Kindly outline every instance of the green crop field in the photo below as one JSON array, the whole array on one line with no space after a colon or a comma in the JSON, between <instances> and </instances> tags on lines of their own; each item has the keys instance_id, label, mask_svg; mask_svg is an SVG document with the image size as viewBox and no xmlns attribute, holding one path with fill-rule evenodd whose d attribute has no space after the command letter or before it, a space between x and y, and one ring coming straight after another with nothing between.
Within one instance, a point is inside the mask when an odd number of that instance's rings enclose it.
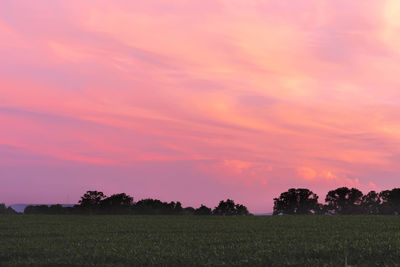
<instances>
[{"instance_id":1,"label":"green crop field","mask_svg":"<svg viewBox=\"0 0 400 267\"><path fill-rule=\"evenodd\" d=\"M104 266L159 265L184 266L203 265L214 266L218 265L281 266L343 266L347 265L366 266L398 266L400 262L400 216L250 216L246 217L192 216L91 216L67 215L63 216L47 215L16 215L14 216L0 216L0 266Z\"/></svg>"}]
</instances>

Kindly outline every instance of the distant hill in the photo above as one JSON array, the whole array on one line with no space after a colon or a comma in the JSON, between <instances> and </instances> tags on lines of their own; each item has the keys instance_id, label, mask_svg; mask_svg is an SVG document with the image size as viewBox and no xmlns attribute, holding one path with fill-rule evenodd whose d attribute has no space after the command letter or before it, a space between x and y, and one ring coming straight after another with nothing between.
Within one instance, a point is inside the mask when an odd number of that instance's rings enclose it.
<instances>
[{"instance_id":1,"label":"distant hill","mask_svg":"<svg viewBox=\"0 0 400 267\"><path fill-rule=\"evenodd\" d=\"M53 204L12 204L14 205L9 205L9 207L12 207L16 212L23 213L25 208L28 206L33 205L35 206L40 205L46 205L50 206L51 205L55 205ZM73 204L60 204L64 207L72 207L75 205Z\"/></svg>"}]
</instances>

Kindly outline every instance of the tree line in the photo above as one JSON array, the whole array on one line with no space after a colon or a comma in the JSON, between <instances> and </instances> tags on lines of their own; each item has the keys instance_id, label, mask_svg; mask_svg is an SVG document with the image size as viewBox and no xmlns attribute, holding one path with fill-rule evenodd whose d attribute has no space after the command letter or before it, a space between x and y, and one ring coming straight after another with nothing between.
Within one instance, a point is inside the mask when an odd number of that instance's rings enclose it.
<instances>
[{"instance_id":1,"label":"tree line","mask_svg":"<svg viewBox=\"0 0 400 267\"><path fill-rule=\"evenodd\" d=\"M361 191L355 188L340 187L334 190L329 191L325 198L325 205L318 202L319 196L308 189L302 188L292 188L285 192L281 193L279 197L274 199L273 215L292 214L339 214L343 215L356 214L375 214L396 215L400 215L400 188L395 188L391 190L386 190L379 192L371 191L364 195Z\"/></svg>"},{"instance_id":2,"label":"tree line","mask_svg":"<svg viewBox=\"0 0 400 267\"><path fill-rule=\"evenodd\" d=\"M273 215L294 214L313 214L318 215L331 214L340 214L344 215L353 214L375 214L396 215L400 215L400 188L396 188L379 192L371 191L364 195L361 191L355 188L340 187L327 193L324 204L318 202L319 198L317 194L306 188L292 188L285 192L281 193L279 197L274 198ZM241 204L236 204L232 199L223 200L213 209L203 205L197 208L189 207L182 207L181 202L163 202L157 199L143 199L137 202L130 196L124 193L116 194L107 197L103 192L97 191L87 191L81 198L76 206L66 207L59 204L55 205L32 205L25 207L24 214L131 214L154 215L168 214L185 215L250 215L247 207ZM0 214L13 214L17 213L12 208L0 203Z\"/></svg>"},{"instance_id":3,"label":"tree line","mask_svg":"<svg viewBox=\"0 0 400 267\"><path fill-rule=\"evenodd\" d=\"M248 208L241 204L237 204L231 199L224 200L219 202L218 206L213 209L203 205L196 209L192 207L182 207L181 202L163 202L157 199L143 199L137 202L130 196L124 193L114 194L107 197L102 191L87 191L78 202L80 204L69 207L64 207L61 205L36 205L27 206L24 211L25 214L127 214L150 215L250 215Z\"/></svg>"}]
</instances>

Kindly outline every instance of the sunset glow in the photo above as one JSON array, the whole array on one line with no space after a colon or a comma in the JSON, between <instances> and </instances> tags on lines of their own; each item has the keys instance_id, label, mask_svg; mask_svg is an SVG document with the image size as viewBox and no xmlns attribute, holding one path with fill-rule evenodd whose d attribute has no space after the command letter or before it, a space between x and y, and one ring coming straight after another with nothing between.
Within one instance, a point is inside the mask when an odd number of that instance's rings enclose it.
<instances>
[{"instance_id":1,"label":"sunset glow","mask_svg":"<svg viewBox=\"0 0 400 267\"><path fill-rule=\"evenodd\" d=\"M184 206L216 205L218 201L229 197L247 206L252 213L272 211L272 198L291 187L307 187L319 194L321 203L328 190L341 186L357 187L364 192L400 187L400 6L397 0L375 1L296 1L221 0L115 1L24 1L4 0L0 5L0 203L75 203L85 190L102 190L107 194L126 192L138 200L145 197L154 197L165 201L180 200Z\"/></svg>"}]
</instances>

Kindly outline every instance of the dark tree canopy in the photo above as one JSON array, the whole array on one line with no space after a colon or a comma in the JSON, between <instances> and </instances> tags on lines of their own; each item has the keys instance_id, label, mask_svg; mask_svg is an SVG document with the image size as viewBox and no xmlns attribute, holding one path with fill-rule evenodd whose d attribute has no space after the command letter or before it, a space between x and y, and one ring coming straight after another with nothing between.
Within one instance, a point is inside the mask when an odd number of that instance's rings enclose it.
<instances>
[{"instance_id":1,"label":"dark tree canopy","mask_svg":"<svg viewBox=\"0 0 400 267\"><path fill-rule=\"evenodd\" d=\"M335 190L329 191L327 195L325 200L327 204L329 212L337 214L361 214L362 212L361 204L363 195L361 191L355 188L350 189L346 187L342 187Z\"/></svg>"},{"instance_id":2,"label":"dark tree canopy","mask_svg":"<svg viewBox=\"0 0 400 267\"><path fill-rule=\"evenodd\" d=\"M194 214L196 209L192 207L187 207L183 208L183 214L188 215L192 215Z\"/></svg>"},{"instance_id":3,"label":"dark tree canopy","mask_svg":"<svg viewBox=\"0 0 400 267\"><path fill-rule=\"evenodd\" d=\"M370 192L362 197L362 201L361 203L362 209L364 214L378 214L380 213L380 209L381 199L378 193L374 191L370 191Z\"/></svg>"},{"instance_id":4,"label":"dark tree canopy","mask_svg":"<svg viewBox=\"0 0 400 267\"><path fill-rule=\"evenodd\" d=\"M161 200L153 199L145 199L138 201L134 206L134 213L139 214L179 214L183 212L183 210L182 206L180 202L173 202L173 201L169 203L160 201Z\"/></svg>"},{"instance_id":5,"label":"dark tree canopy","mask_svg":"<svg viewBox=\"0 0 400 267\"><path fill-rule=\"evenodd\" d=\"M115 194L100 201L100 212L108 214L117 213L121 214L130 213L133 203L133 197L129 196L124 193L119 193L121 194Z\"/></svg>"},{"instance_id":6,"label":"dark tree canopy","mask_svg":"<svg viewBox=\"0 0 400 267\"><path fill-rule=\"evenodd\" d=\"M244 205L239 204L235 204L233 200L229 199L225 200L227 201L220 201L219 205L213 210L213 214L216 215L249 215L249 213L247 209Z\"/></svg>"},{"instance_id":7,"label":"dark tree canopy","mask_svg":"<svg viewBox=\"0 0 400 267\"><path fill-rule=\"evenodd\" d=\"M250 215L249 211L248 211L247 207L241 204L237 204L235 205L236 213L235 215Z\"/></svg>"},{"instance_id":8,"label":"dark tree canopy","mask_svg":"<svg viewBox=\"0 0 400 267\"><path fill-rule=\"evenodd\" d=\"M102 200L101 200L100 204L101 206L106 208L119 207L131 207L133 203L133 197L130 196L125 194L126 193L122 193L118 194L115 194Z\"/></svg>"},{"instance_id":9,"label":"dark tree canopy","mask_svg":"<svg viewBox=\"0 0 400 267\"><path fill-rule=\"evenodd\" d=\"M325 199L326 204L324 205L317 202L318 197L309 190L307 189L290 189L286 192L282 193L279 198L274 198L274 215L281 214L341 214L345 215L354 214L377 214L400 215L400 188L395 188L391 190L384 190L379 193L375 191L370 191L365 195L359 190L355 188L340 187L334 190L329 191Z\"/></svg>"},{"instance_id":10,"label":"dark tree canopy","mask_svg":"<svg viewBox=\"0 0 400 267\"><path fill-rule=\"evenodd\" d=\"M274 198L274 203L273 214L277 215L278 214L314 214L319 213L320 207L318 203L318 196L314 193L308 189L298 188L299 189L291 188L286 192L282 193L279 198Z\"/></svg>"},{"instance_id":11,"label":"dark tree canopy","mask_svg":"<svg viewBox=\"0 0 400 267\"><path fill-rule=\"evenodd\" d=\"M247 207L241 204L236 204L232 199L222 200L213 210L203 205L196 209L192 207L182 207L181 202L166 202L156 199L143 199L135 203L133 197L124 193L114 194L108 197L102 191L87 191L81 198L78 205L73 206L69 205L30 205L25 208L24 213L29 214L127 214L166 215L250 215ZM395 188L391 190L384 190L379 193L375 191L370 191L365 195L359 190L355 188L340 187L327 193L325 200L325 204L318 203L318 196L310 190L305 188L292 188L285 192L281 193L279 197L274 199L273 215L287 214L377 214L400 215L400 188ZM0 204L0 214L12 214L17 213L10 207L7 208L4 204Z\"/></svg>"},{"instance_id":12,"label":"dark tree canopy","mask_svg":"<svg viewBox=\"0 0 400 267\"><path fill-rule=\"evenodd\" d=\"M211 208L206 207L208 206L202 205L201 206L193 212L195 213L193 214L198 215L211 215L212 213L212 212Z\"/></svg>"},{"instance_id":13,"label":"dark tree canopy","mask_svg":"<svg viewBox=\"0 0 400 267\"><path fill-rule=\"evenodd\" d=\"M384 214L394 214L399 215L400 213L400 188L395 188L391 190L386 190L382 191L379 195L381 199L382 203L381 208L381 213Z\"/></svg>"},{"instance_id":14,"label":"dark tree canopy","mask_svg":"<svg viewBox=\"0 0 400 267\"><path fill-rule=\"evenodd\" d=\"M10 207L6 207L6 205L2 203L0 203L0 214L16 214L17 212L13 209Z\"/></svg>"},{"instance_id":15,"label":"dark tree canopy","mask_svg":"<svg viewBox=\"0 0 400 267\"><path fill-rule=\"evenodd\" d=\"M340 187L334 190L329 191L325 199L326 205L318 203L318 197L308 189L290 189L286 192L282 193L279 198L274 198L274 215L281 214L400 214L400 188L396 188L392 190L386 190L379 193L375 191L371 191L365 195L359 190L355 188Z\"/></svg>"},{"instance_id":16,"label":"dark tree canopy","mask_svg":"<svg viewBox=\"0 0 400 267\"><path fill-rule=\"evenodd\" d=\"M105 199L106 197L103 192L97 191L87 191L81 198L81 199L79 202L81 207L86 208L96 208L100 207L101 201Z\"/></svg>"}]
</instances>

